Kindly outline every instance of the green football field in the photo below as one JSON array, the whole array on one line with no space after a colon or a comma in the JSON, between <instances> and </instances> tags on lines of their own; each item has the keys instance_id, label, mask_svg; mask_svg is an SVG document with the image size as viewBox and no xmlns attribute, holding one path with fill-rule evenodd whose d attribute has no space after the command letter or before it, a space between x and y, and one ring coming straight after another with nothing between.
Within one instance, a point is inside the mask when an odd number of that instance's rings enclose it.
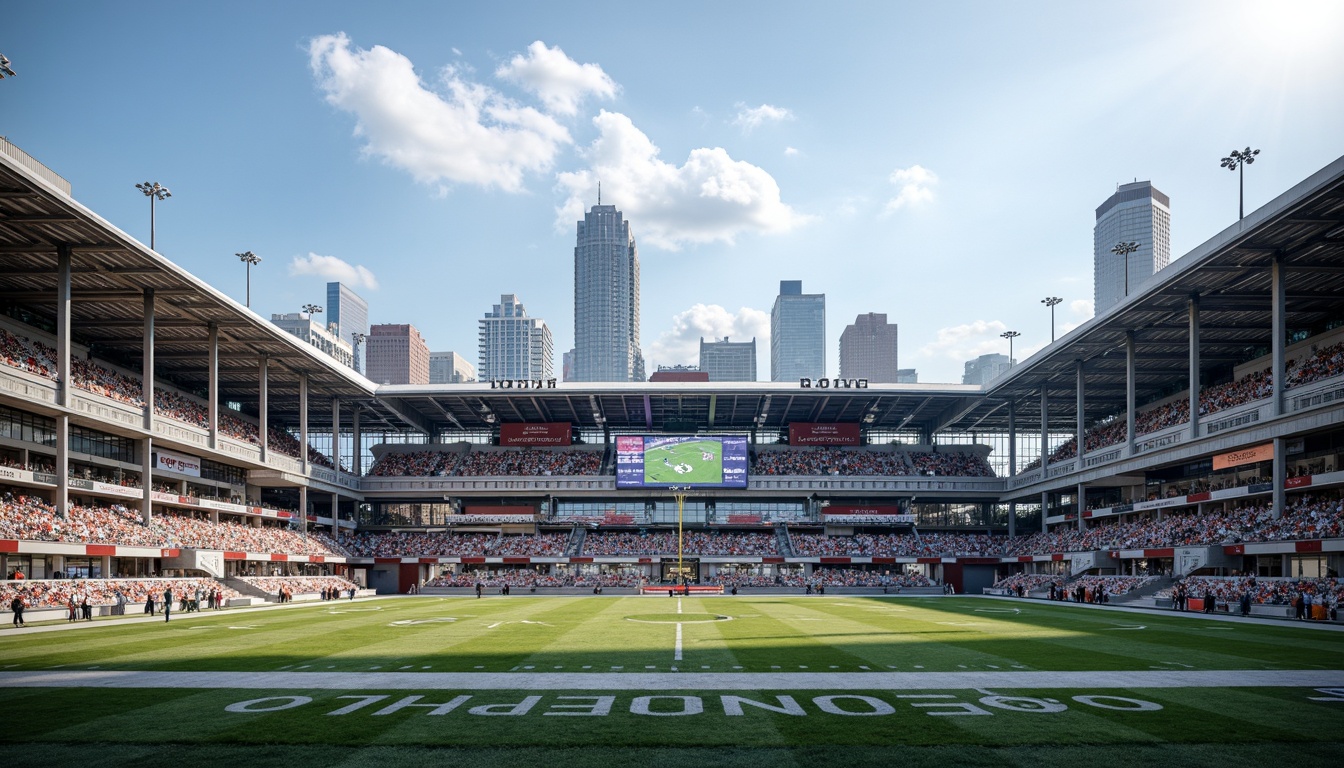
<instances>
[{"instance_id":1,"label":"green football field","mask_svg":"<svg viewBox=\"0 0 1344 768\"><path fill-rule=\"evenodd\" d=\"M1081 763L1234 766L1289 759L1297 766L1338 765L1344 749L1344 633L1299 627L983 598L903 597L436 597L422 596L194 614L170 622L98 622L69 631L0 634L0 751L19 765L180 765L187 760L246 765L629 765L1075 765Z\"/></svg>"},{"instance_id":2,"label":"green football field","mask_svg":"<svg viewBox=\"0 0 1344 768\"><path fill-rule=\"evenodd\" d=\"M644 458L645 483L662 484L723 484L723 447L719 441L696 440L646 450ZM704 459L704 453L712 453L714 458L710 460Z\"/></svg>"}]
</instances>

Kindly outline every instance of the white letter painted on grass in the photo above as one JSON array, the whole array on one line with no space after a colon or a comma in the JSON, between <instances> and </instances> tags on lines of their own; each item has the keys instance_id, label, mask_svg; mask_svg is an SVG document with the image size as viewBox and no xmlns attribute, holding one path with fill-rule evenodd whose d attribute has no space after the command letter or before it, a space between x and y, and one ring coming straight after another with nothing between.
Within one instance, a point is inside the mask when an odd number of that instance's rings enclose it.
<instances>
[{"instance_id":1,"label":"white letter painted on grass","mask_svg":"<svg viewBox=\"0 0 1344 768\"><path fill-rule=\"evenodd\" d=\"M520 716L526 714L541 700L542 696L528 696L521 702L514 704L503 704L483 705L471 708L468 712L473 715L494 716Z\"/></svg>"},{"instance_id":2,"label":"white letter painted on grass","mask_svg":"<svg viewBox=\"0 0 1344 768\"><path fill-rule=\"evenodd\" d=\"M776 706L742 697L724 694L721 698L724 711L726 716L744 716L743 704L777 713L796 716L806 716L806 712L802 708L791 696L783 695L776 697L781 706Z\"/></svg>"},{"instance_id":3,"label":"white letter painted on grass","mask_svg":"<svg viewBox=\"0 0 1344 768\"><path fill-rule=\"evenodd\" d=\"M1163 709L1162 705L1152 702L1122 697L1099 695L1093 696L1073 696L1073 700L1094 707L1111 710L1126 711L1158 711ZM1101 703L1102 699L1123 704L1119 706Z\"/></svg>"},{"instance_id":4,"label":"white letter painted on grass","mask_svg":"<svg viewBox=\"0 0 1344 768\"><path fill-rule=\"evenodd\" d=\"M455 697L447 703L417 703L424 696L418 695L411 695L404 698L372 714L376 716L389 715L408 707L429 708L428 715L446 715L470 699L470 695L460 695Z\"/></svg>"},{"instance_id":5,"label":"white letter painted on grass","mask_svg":"<svg viewBox=\"0 0 1344 768\"><path fill-rule=\"evenodd\" d=\"M925 713L931 716L946 716L991 715L993 713L967 702L941 702L912 703L912 707L924 708L937 707L946 707L956 711L932 711ZM897 695L902 699L956 699L952 694L927 694L925 695Z\"/></svg>"},{"instance_id":6,"label":"white letter painted on grass","mask_svg":"<svg viewBox=\"0 0 1344 768\"><path fill-rule=\"evenodd\" d=\"M339 699L358 699L361 700L326 714L328 715L345 715L353 712L377 702L389 698L389 695L372 695L364 696L348 695L336 697Z\"/></svg>"},{"instance_id":7,"label":"white letter painted on grass","mask_svg":"<svg viewBox=\"0 0 1344 768\"><path fill-rule=\"evenodd\" d=\"M575 709L581 711L548 711L542 714L546 716L605 716L609 714L615 701L615 696L557 696L558 700L571 700L575 701L592 700L589 704L553 704L550 709Z\"/></svg>"},{"instance_id":8,"label":"white letter painted on grass","mask_svg":"<svg viewBox=\"0 0 1344 768\"><path fill-rule=\"evenodd\" d=\"M1024 697L999 696L998 695L981 697L978 702L986 706L1017 712L1044 713L1056 713L1066 711L1068 707L1059 701Z\"/></svg>"},{"instance_id":9,"label":"white letter painted on grass","mask_svg":"<svg viewBox=\"0 0 1344 768\"><path fill-rule=\"evenodd\" d=\"M234 713L251 713L272 712L295 708L312 702L312 698L304 696L282 696L255 699L232 704L226 707L226 711ZM260 706L265 702L275 702L282 701L287 703L271 706Z\"/></svg>"},{"instance_id":10,"label":"white letter painted on grass","mask_svg":"<svg viewBox=\"0 0 1344 768\"><path fill-rule=\"evenodd\" d=\"M813 702L824 712L831 714L850 716L876 716L893 714L896 710L889 703L876 698L859 695L830 695L813 698ZM839 700L852 700L861 702L870 707L870 711L850 711L843 709L835 702Z\"/></svg>"},{"instance_id":11,"label":"white letter painted on grass","mask_svg":"<svg viewBox=\"0 0 1344 768\"><path fill-rule=\"evenodd\" d=\"M634 699L631 704L630 710L631 714L657 716L680 716L701 714L703 710L703 704L701 698L694 696L641 696ZM683 704L681 711L659 712L652 711L650 707L652 700L663 699L679 701Z\"/></svg>"}]
</instances>

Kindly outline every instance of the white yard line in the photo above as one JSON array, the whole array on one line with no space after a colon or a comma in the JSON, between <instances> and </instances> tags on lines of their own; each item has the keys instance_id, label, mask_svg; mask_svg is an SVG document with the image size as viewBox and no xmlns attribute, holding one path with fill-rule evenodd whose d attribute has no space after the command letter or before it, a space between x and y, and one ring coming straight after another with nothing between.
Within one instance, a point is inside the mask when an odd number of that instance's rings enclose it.
<instances>
[{"instance_id":1,"label":"white yard line","mask_svg":"<svg viewBox=\"0 0 1344 768\"><path fill-rule=\"evenodd\" d=\"M683 614L682 607L682 599L677 597L677 614Z\"/></svg>"},{"instance_id":2,"label":"white yard line","mask_svg":"<svg viewBox=\"0 0 1344 768\"><path fill-rule=\"evenodd\" d=\"M682 639L683 637L682 632L683 632L681 623L676 623L676 629L675 642L674 661L683 661Z\"/></svg>"},{"instance_id":3,"label":"white yard line","mask_svg":"<svg viewBox=\"0 0 1344 768\"><path fill-rule=\"evenodd\" d=\"M612 690L616 691L697 690L846 690L1039 689L1219 688L1224 687L1344 687L1344 670L1173 670L1145 671L838 673L704 673L688 672L616 673L516 673L348 672L185 672L86 670L0 671L0 688L119 688L393 690Z\"/></svg>"}]
</instances>

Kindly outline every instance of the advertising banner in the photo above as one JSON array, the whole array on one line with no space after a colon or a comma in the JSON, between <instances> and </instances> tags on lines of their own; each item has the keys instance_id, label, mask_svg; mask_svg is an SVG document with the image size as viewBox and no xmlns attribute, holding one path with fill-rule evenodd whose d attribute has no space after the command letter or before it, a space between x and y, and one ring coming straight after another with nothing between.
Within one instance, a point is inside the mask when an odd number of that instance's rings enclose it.
<instances>
[{"instance_id":1,"label":"advertising banner","mask_svg":"<svg viewBox=\"0 0 1344 768\"><path fill-rule=\"evenodd\" d=\"M791 423L789 427L789 444L796 446L857 446L861 444L860 427L858 423Z\"/></svg>"},{"instance_id":2,"label":"advertising banner","mask_svg":"<svg viewBox=\"0 0 1344 768\"><path fill-rule=\"evenodd\" d=\"M500 426L500 446L571 446L571 423L507 423Z\"/></svg>"},{"instance_id":3,"label":"advertising banner","mask_svg":"<svg viewBox=\"0 0 1344 768\"><path fill-rule=\"evenodd\" d=\"M1274 456L1273 446L1272 442L1260 445L1213 456L1213 470L1219 470L1249 464L1272 460Z\"/></svg>"},{"instance_id":4,"label":"advertising banner","mask_svg":"<svg viewBox=\"0 0 1344 768\"><path fill-rule=\"evenodd\" d=\"M157 449L155 470L164 470L199 478L201 474L201 464L199 458L161 449Z\"/></svg>"}]
</instances>

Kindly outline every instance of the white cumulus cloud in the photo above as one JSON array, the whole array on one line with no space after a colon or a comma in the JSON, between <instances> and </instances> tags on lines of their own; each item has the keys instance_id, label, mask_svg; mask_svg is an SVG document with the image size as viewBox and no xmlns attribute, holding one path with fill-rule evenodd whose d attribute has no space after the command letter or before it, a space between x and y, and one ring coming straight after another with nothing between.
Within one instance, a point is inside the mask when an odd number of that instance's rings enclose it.
<instances>
[{"instance_id":1,"label":"white cumulus cloud","mask_svg":"<svg viewBox=\"0 0 1344 768\"><path fill-rule=\"evenodd\" d=\"M367 50L354 48L346 34L315 37L309 44L310 65L317 83L331 105L356 116L355 135L364 141L363 152L405 171L422 184L462 183L514 192L521 190L524 173L550 171L559 147L573 143L568 131L551 117L531 107L520 106L487 86L464 80L459 69L444 69L438 91L425 86L407 57L380 45Z\"/></svg>"},{"instance_id":2,"label":"white cumulus cloud","mask_svg":"<svg viewBox=\"0 0 1344 768\"><path fill-rule=\"evenodd\" d=\"M889 177L889 181L898 187L898 193L886 203L884 214L890 214L904 207L932 201L934 197L933 188L938 184L938 178L934 173L918 164L905 169L896 169Z\"/></svg>"},{"instance_id":3,"label":"white cumulus cloud","mask_svg":"<svg viewBox=\"0 0 1344 768\"><path fill-rule=\"evenodd\" d=\"M325 256L310 252L307 256L295 256L288 267L290 276L315 276L330 281L342 282L353 288L366 288L375 291L378 287L378 282L372 271L362 265L353 265L335 256Z\"/></svg>"},{"instance_id":4,"label":"white cumulus cloud","mask_svg":"<svg viewBox=\"0 0 1344 768\"><path fill-rule=\"evenodd\" d=\"M998 320L990 321L978 320L973 322L939 329L934 341L921 347L919 352L922 356L930 358L943 358L958 361L967 361L985 354L998 353L1007 355L1008 351L1008 342L999 335L1008 329L1003 322ZM1015 349L1014 355L1020 357Z\"/></svg>"},{"instance_id":5,"label":"white cumulus cloud","mask_svg":"<svg viewBox=\"0 0 1344 768\"><path fill-rule=\"evenodd\" d=\"M515 83L527 91L537 96L552 114L571 116L576 114L580 103L589 95L610 99L616 97L619 87L597 64L580 64L567 56L560 47L548 48L542 41L534 41L524 54L518 54L496 70L496 77Z\"/></svg>"},{"instance_id":6,"label":"white cumulus cloud","mask_svg":"<svg viewBox=\"0 0 1344 768\"><path fill-rule=\"evenodd\" d=\"M734 159L722 148L694 148L683 165L678 166L659 159L660 149L623 114L603 111L593 119L599 135L582 154L589 164L588 170L558 174L558 185L567 197L557 212L557 229L569 232L596 198L599 180L605 202L616 205L637 227L635 234L640 244L674 250L687 243L732 242L739 233L786 233L809 219L781 201L779 186L770 174L758 166Z\"/></svg>"},{"instance_id":7,"label":"white cumulus cloud","mask_svg":"<svg viewBox=\"0 0 1344 768\"><path fill-rule=\"evenodd\" d=\"M726 337L735 342L747 342L755 337L758 351L769 348L770 316L766 311L744 307L733 313L718 305L697 304L672 317L672 329L662 333L651 346L652 365L698 365L699 343L701 336L707 341L720 340Z\"/></svg>"},{"instance_id":8,"label":"white cumulus cloud","mask_svg":"<svg viewBox=\"0 0 1344 768\"><path fill-rule=\"evenodd\" d=\"M763 104L758 107L750 107L740 102L736 105L738 112L733 121L734 125L740 126L744 134L748 134L766 122L780 122L794 119L794 114L788 109L767 104Z\"/></svg>"}]
</instances>

